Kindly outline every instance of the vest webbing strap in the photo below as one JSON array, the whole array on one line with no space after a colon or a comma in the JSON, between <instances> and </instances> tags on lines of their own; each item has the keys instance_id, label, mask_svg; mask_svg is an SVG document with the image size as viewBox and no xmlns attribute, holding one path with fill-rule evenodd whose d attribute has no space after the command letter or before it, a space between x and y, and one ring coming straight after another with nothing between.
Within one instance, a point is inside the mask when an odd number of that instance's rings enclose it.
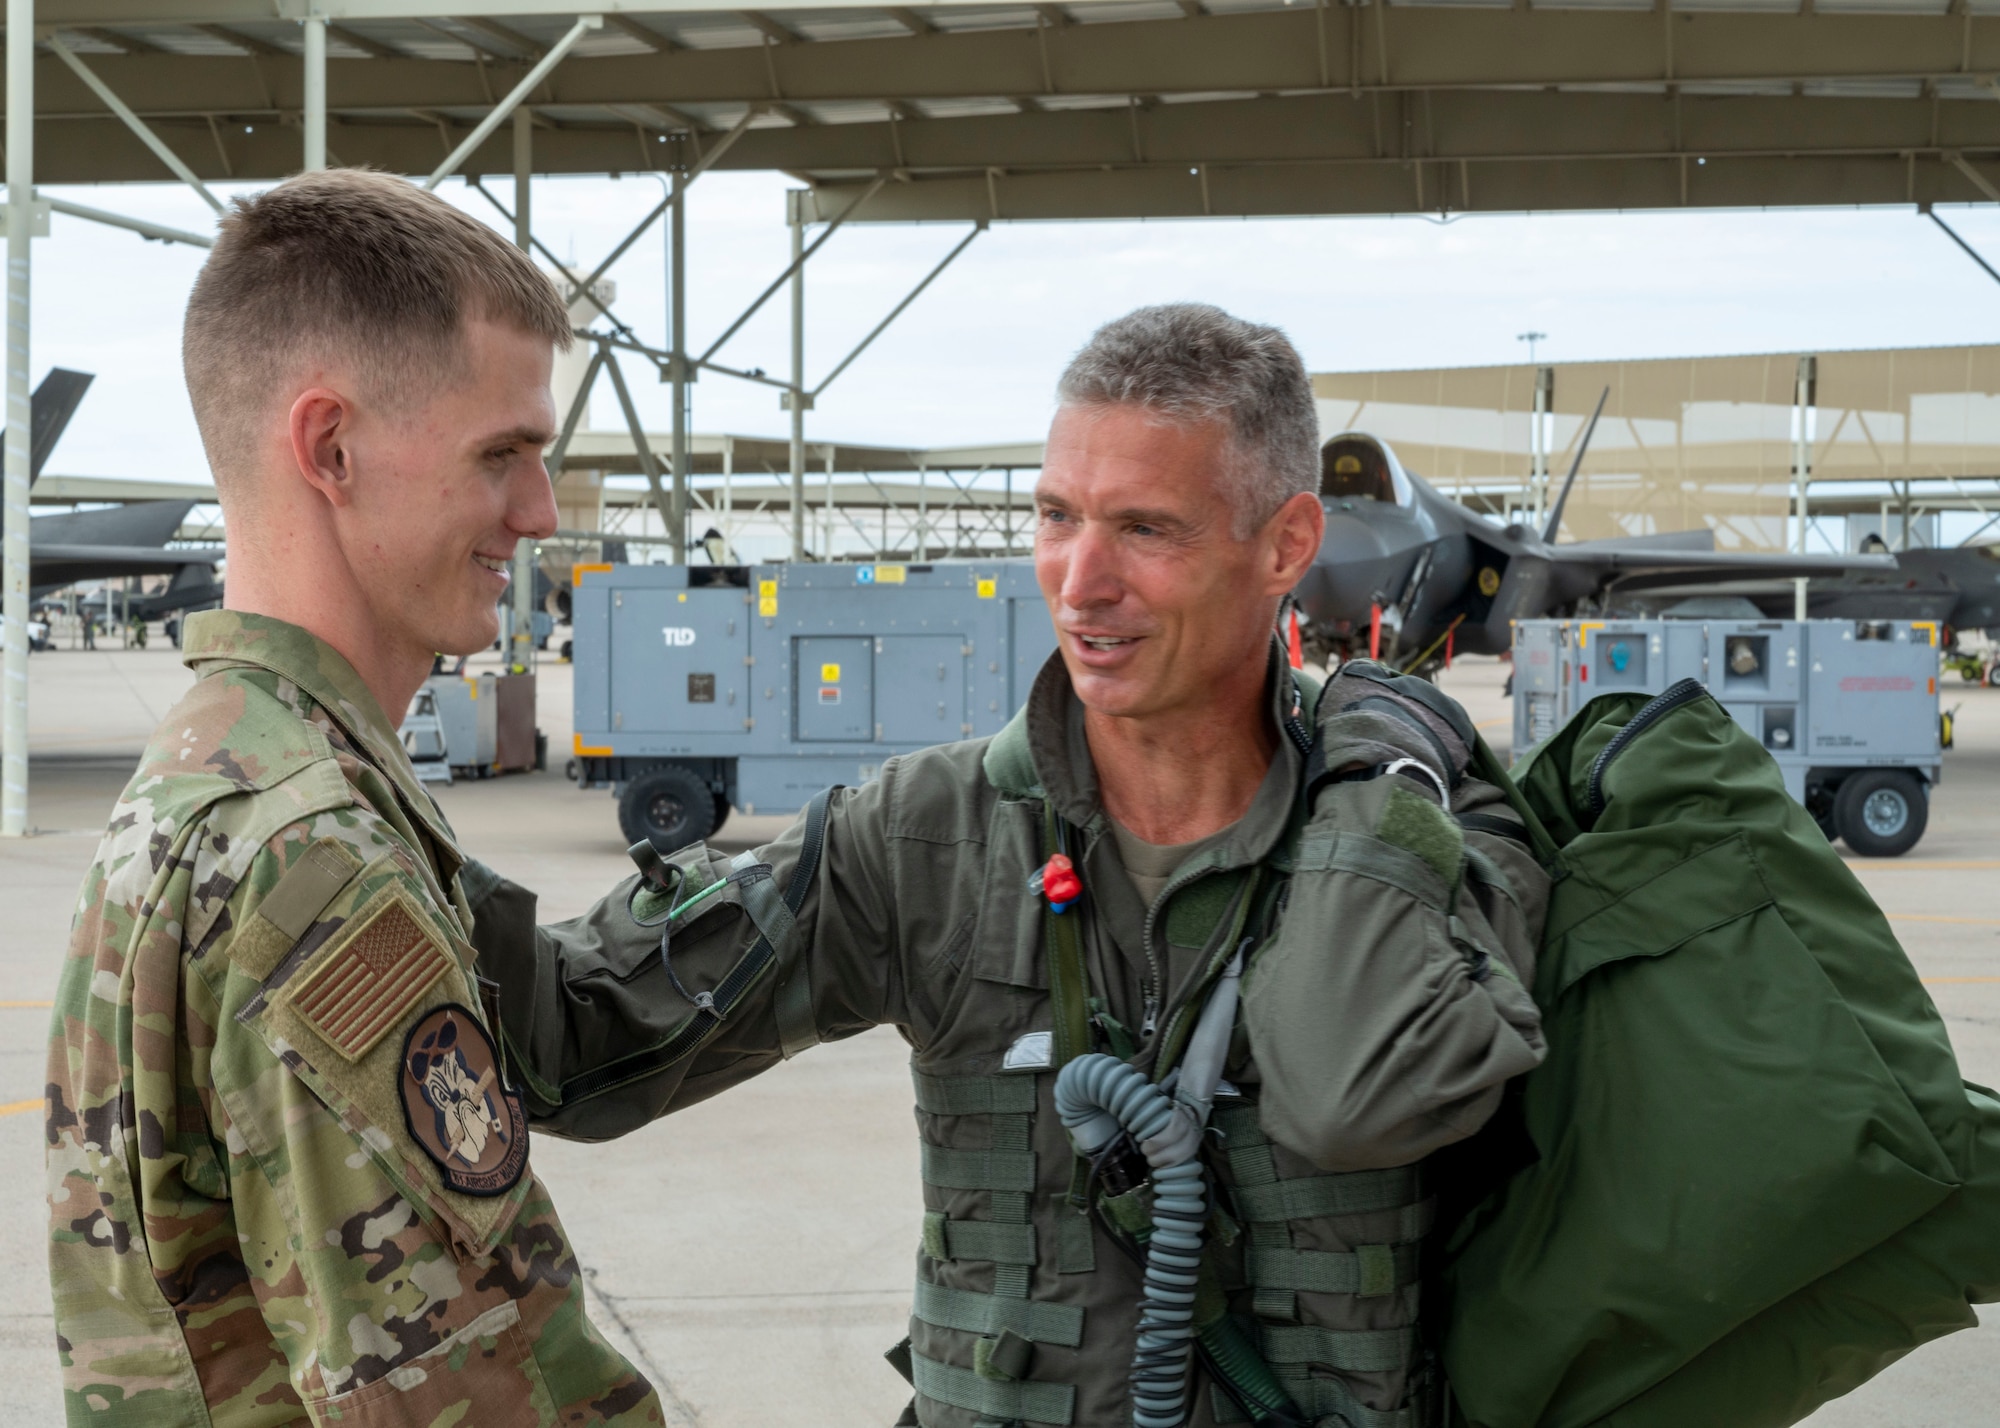
<instances>
[{"instance_id":1,"label":"vest webbing strap","mask_svg":"<svg viewBox=\"0 0 2000 1428\"><path fill-rule=\"evenodd\" d=\"M1427 1428L1436 1420L1427 1407L1414 1404L1395 1410L1381 1410L1362 1405L1343 1380L1323 1375L1279 1374L1279 1382L1308 1419L1345 1428ZM1210 1407L1217 1424L1241 1424L1249 1421L1233 1400L1218 1387L1211 1386Z\"/></svg>"},{"instance_id":2,"label":"vest webbing strap","mask_svg":"<svg viewBox=\"0 0 2000 1428\"><path fill-rule=\"evenodd\" d=\"M939 1188L1031 1194L1035 1186L1034 1153L1030 1151L1005 1151L947 1148L924 1142L921 1146L921 1176L926 1183Z\"/></svg>"},{"instance_id":3,"label":"vest webbing strap","mask_svg":"<svg viewBox=\"0 0 2000 1428\"><path fill-rule=\"evenodd\" d=\"M1032 1266L1037 1262L1037 1233L1031 1224L1003 1224L982 1220L953 1220L936 1211L926 1214L925 1252L933 1259L957 1261L963 1260L989 1262L997 1265Z\"/></svg>"},{"instance_id":4,"label":"vest webbing strap","mask_svg":"<svg viewBox=\"0 0 2000 1428\"><path fill-rule=\"evenodd\" d=\"M824 845L829 801L837 786L818 793L805 810L802 846L782 900L793 935L782 950L774 945L772 930L760 924L758 939L712 990L712 1006L699 1008L658 1044L570 1079L561 1086L559 1103L570 1106L659 1072L694 1053L710 1039L753 986L777 963L781 980L807 983L798 944L803 940L794 921L815 876ZM779 1011L780 1035L784 1037L787 1015ZM781 984L781 994L790 988Z\"/></svg>"},{"instance_id":5,"label":"vest webbing strap","mask_svg":"<svg viewBox=\"0 0 2000 1428\"><path fill-rule=\"evenodd\" d=\"M1063 914L1057 914L1044 906L1051 954L1050 989L1054 1026L1052 1072L1059 1072L1070 1060L1090 1050L1088 1023L1088 987L1080 934L1081 913L1075 905ZM1046 845L1052 853L1061 846L1059 820L1052 804L1045 804Z\"/></svg>"},{"instance_id":6,"label":"vest webbing strap","mask_svg":"<svg viewBox=\"0 0 2000 1428\"><path fill-rule=\"evenodd\" d=\"M918 1394L939 1402L1003 1421L1016 1420L1067 1426L1073 1422L1075 1389L1069 1385L983 1378L972 1370L949 1365L913 1352L911 1356L912 1382Z\"/></svg>"},{"instance_id":7,"label":"vest webbing strap","mask_svg":"<svg viewBox=\"0 0 2000 1428\"><path fill-rule=\"evenodd\" d=\"M1005 1114L1032 1114L1037 1108L1035 1077L1028 1075L945 1077L913 1072L918 1110L936 1115Z\"/></svg>"},{"instance_id":8,"label":"vest webbing strap","mask_svg":"<svg viewBox=\"0 0 2000 1428\"><path fill-rule=\"evenodd\" d=\"M1081 1344L1084 1311L1081 1307L1008 1298L934 1284L920 1279L916 1286L914 1317L934 1327L962 1330L991 1337L1009 1329L1027 1340L1075 1348Z\"/></svg>"},{"instance_id":9,"label":"vest webbing strap","mask_svg":"<svg viewBox=\"0 0 2000 1428\"><path fill-rule=\"evenodd\" d=\"M1241 1218L1253 1221L1278 1221L1412 1209L1421 1188L1413 1167L1363 1172L1340 1175L1279 1180L1265 1185L1239 1185L1234 1192Z\"/></svg>"},{"instance_id":10,"label":"vest webbing strap","mask_svg":"<svg viewBox=\"0 0 2000 1428\"><path fill-rule=\"evenodd\" d=\"M1251 1246L1247 1255L1247 1277L1252 1287L1370 1297L1385 1295L1417 1283L1419 1263L1416 1244L1366 1245L1349 1254Z\"/></svg>"},{"instance_id":11,"label":"vest webbing strap","mask_svg":"<svg viewBox=\"0 0 2000 1428\"><path fill-rule=\"evenodd\" d=\"M1344 1372L1385 1372L1409 1365L1415 1360L1417 1348L1416 1329L1342 1331L1316 1326L1284 1325L1262 1325L1259 1330L1265 1359L1272 1364L1318 1364Z\"/></svg>"}]
</instances>

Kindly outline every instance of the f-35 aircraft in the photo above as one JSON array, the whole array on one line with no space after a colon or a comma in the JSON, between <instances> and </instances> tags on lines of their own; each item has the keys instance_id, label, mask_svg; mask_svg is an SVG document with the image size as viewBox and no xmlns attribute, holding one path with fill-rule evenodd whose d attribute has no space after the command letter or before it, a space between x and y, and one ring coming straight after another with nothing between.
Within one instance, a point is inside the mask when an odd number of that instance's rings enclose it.
<instances>
[{"instance_id":1,"label":"f-35 aircraft","mask_svg":"<svg viewBox=\"0 0 2000 1428\"><path fill-rule=\"evenodd\" d=\"M1328 520L1318 561L1294 594L1308 623L1302 634L1316 654L1369 654L1411 668L1423 667L1450 648L1459 653L1499 654L1511 648L1511 620L1605 609L1634 593L1663 586L1846 575L1897 578L1897 562L1889 555L1806 555L1715 550L1709 530L1558 544L1555 537L1578 466L1573 465L1543 530L1496 522L1467 509L1404 468L1387 442L1351 431L1330 439L1322 448L1321 498Z\"/></svg>"},{"instance_id":2,"label":"f-35 aircraft","mask_svg":"<svg viewBox=\"0 0 2000 1428\"><path fill-rule=\"evenodd\" d=\"M107 509L37 516L32 520L30 538L31 594L36 597L82 581L145 574L174 574L172 609L220 600L213 574L222 552L218 549L168 548L195 503L187 500L133 501ZM32 395L30 426L30 485L37 479L94 378L91 374L53 367ZM196 578L205 568L207 580Z\"/></svg>"}]
</instances>

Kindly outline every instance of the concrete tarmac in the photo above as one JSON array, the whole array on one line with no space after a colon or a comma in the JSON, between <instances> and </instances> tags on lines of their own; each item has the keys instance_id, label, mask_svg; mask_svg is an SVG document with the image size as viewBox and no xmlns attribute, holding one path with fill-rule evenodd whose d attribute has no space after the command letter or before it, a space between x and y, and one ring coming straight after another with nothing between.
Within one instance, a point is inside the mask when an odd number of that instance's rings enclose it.
<instances>
[{"instance_id":1,"label":"concrete tarmac","mask_svg":"<svg viewBox=\"0 0 2000 1428\"><path fill-rule=\"evenodd\" d=\"M921 1211L905 1047L886 1029L828 1047L619 1141L590 1147L537 1136L533 1151L585 1266L596 1321L660 1386L671 1424L718 1428L805 1424L860 1428L893 1423L909 1391L880 1354L903 1335ZM106 817L148 734L191 680L172 649L145 651L47 652L31 661L32 818L39 836L0 848L0 1219L0 1281L17 1286L0 1304L0 1428L61 1421L45 1264L41 1096L50 998L78 887ZM1946 1018L1968 1079L2000 1082L2000 907L1990 895L2000 856L2000 691L1951 685L1945 702L1960 704L1959 747L1949 754L1925 841L1906 859L1853 864L1888 913ZM570 736L568 667L544 665L539 706L557 772L460 783L436 792L467 850L540 893L544 921L580 913L629 869L609 795L576 791L558 772ZM1993 1421L2000 1395L2000 1330L1990 1326L1929 1345L1810 1420L1815 1428L1964 1428ZM1511 727L1497 663L1464 660L1443 681L1499 746ZM773 837L788 819L735 816L713 841L734 849Z\"/></svg>"}]
</instances>

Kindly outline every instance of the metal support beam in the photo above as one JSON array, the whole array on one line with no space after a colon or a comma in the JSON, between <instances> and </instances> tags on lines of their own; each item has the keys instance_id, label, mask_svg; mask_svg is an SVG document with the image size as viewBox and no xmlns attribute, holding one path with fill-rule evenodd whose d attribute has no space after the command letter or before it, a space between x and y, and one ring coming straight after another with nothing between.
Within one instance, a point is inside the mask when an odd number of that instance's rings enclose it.
<instances>
[{"instance_id":1,"label":"metal support beam","mask_svg":"<svg viewBox=\"0 0 2000 1428\"><path fill-rule=\"evenodd\" d=\"M963 238L809 394L814 400L866 350L915 300L988 226L984 221L975 224L971 231Z\"/></svg>"},{"instance_id":2,"label":"metal support beam","mask_svg":"<svg viewBox=\"0 0 2000 1428\"><path fill-rule=\"evenodd\" d=\"M1947 224L1926 205L1922 211L1990 277L2000 283L2000 271L1996 271L1966 240Z\"/></svg>"},{"instance_id":3,"label":"metal support beam","mask_svg":"<svg viewBox=\"0 0 2000 1428\"><path fill-rule=\"evenodd\" d=\"M215 241L210 237L60 199L44 197L38 200L53 212L131 231L145 238L170 243L182 243L210 249Z\"/></svg>"},{"instance_id":4,"label":"metal support beam","mask_svg":"<svg viewBox=\"0 0 2000 1428\"><path fill-rule=\"evenodd\" d=\"M30 298L34 123L34 0L6 0L6 116L7 240L4 477L4 530L0 530L0 557L4 557L4 587L0 589L0 614L4 614L4 633L0 633L0 836L21 837L28 831L28 642L30 554Z\"/></svg>"},{"instance_id":5,"label":"metal support beam","mask_svg":"<svg viewBox=\"0 0 2000 1428\"><path fill-rule=\"evenodd\" d=\"M863 193L840 214L829 222L820 236L807 248L794 247L792 262L739 316L709 347L697 361L702 366L735 335L788 280L793 281L795 295L803 291L798 276L805 262L824 245L827 240L887 182L887 176L877 176ZM796 215L791 220L795 228L803 228L805 199L793 195L810 194L811 190L795 190L788 193L787 206ZM794 386L802 385L802 373L794 372Z\"/></svg>"},{"instance_id":6,"label":"metal support beam","mask_svg":"<svg viewBox=\"0 0 2000 1428\"><path fill-rule=\"evenodd\" d=\"M669 273L668 278L671 414L672 509L672 529L685 533L688 489L689 377L686 356L686 216L685 191L695 176L676 168L670 201L672 212L668 236ZM676 543L672 564L686 563L685 540Z\"/></svg>"},{"instance_id":7,"label":"metal support beam","mask_svg":"<svg viewBox=\"0 0 2000 1428\"><path fill-rule=\"evenodd\" d=\"M808 252L804 245L804 201L809 190L787 191L787 218L790 230L792 262L788 271L792 283L790 322L791 385L783 398L789 407L790 423L789 467L791 482L791 500L792 561L805 559L804 430L804 265Z\"/></svg>"},{"instance_id":8,"label":"metal support beam","mask_svg":"<svg viewBox=\"0 0 2000 1428\"><path fill-rule=\"evenodd\" d=\"M536 64L521 81L480 123L423 184L427 190L433 190L479 148L493 132L547 77L585 34L602 27L601 15L586 14L579 17L570 29Z\"/></svg>"},{"instance_id":9,"label":"metal support beam","mask_svg":"<svg viewBox=\"0 0 2000 1428\"><path fill-rule=\"evenodd\" d=\"M1816 399L1817 357L1803 354L1797 364L1795 403L1795 501L1797 522L1794 549L1803 556L1807 548L1807 531L1809 519L1809 477L1811 454L1810 415ZM1795 620L1807 619L1807 580L1802 577L1795 580Z\"/></svg>"},{"instance_id":10,"label":"metal support beam","mask_svg":"<svg viewBox=\"0 0 2000 1428\"><path fill-rule=\"evenodd\" d=\"M558 438L545 456L545 464L552 474L558 474L562 471L567 451L588 408L589 397L599 373L608 359L607 345L603 340L599 340L574 397Z\"/></svg>"},{"instance_id":11,"label":"metal support beam","mask_svg":"<svg viewBox=\"0 0 2000 1428\"><path fill-rule=\"evenodd\" d=\"M616 356L600 344L600 360L611 381L632 438L657 511L668 534L674 535L670 503L661 481L658 461L649 444Z\"/></svg>"},{"instance_id":12,"label":"metal support beam","mask_svg":"<svg viewBox=\"0 0 2000 1428\"><path fill-rule=\"evenodd\" d=\"M510 632L508 666L511 673L532 673L535 666L535 644L533 636L534 591L537 563L534 539L523 537L518 540L512 563ZM515 215L515 243L526 253L530 248L533 125L531 112L519 107L513 113L513 147Z\"/></svg>"},{"instance_id":13,"label":"metal support beam","mask_svg":"<svg viewBox=\"0 0 2000 1428\"><path fill-rule=\"evenodd\" d=\"M46 40L48 46L92 91L168 168L189 185L219 214L224 211L224 206L184 161L126 104L54 34Z\"/></svg>"},{"instance_id":14,"label":"metal support beam","mask_svg":"<svg viewBox=\"0 0 2000 1428\"><path fill-rule=\"evenodd\" d=\"M712 146L686 174L684 183L677 182L672 193L642 219L581 284L588 291L609 269L649 228L664 213L681 203L680 196L686 186L715 164L749 127L759 111L754 105L733 128Z\"/></svg>"},{"instance_id":15,"label":"metal support beam","mask_svg":"<svg viewBox=\"0 0 2000 1428\"><path fill-rule=\"evenodd\" d=\"M328 22L321 16L308 16L303 25L303 169L308 172L322 171L327 165L327 112L326 75Z\"/></svg>"}]
</instances>

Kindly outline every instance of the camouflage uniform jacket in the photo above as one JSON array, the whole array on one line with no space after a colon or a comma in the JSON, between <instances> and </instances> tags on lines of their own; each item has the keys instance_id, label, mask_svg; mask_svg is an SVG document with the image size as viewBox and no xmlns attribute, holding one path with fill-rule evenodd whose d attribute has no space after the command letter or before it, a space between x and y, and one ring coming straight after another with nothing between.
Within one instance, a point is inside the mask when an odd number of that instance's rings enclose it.
<instances>
[{"instance_id":1,"label":"camouflage uniform jacket","mask_svg":"<svg viewBox=\"0 0 2000 1428\"><path fill-rule=\"evenodd\" d=\"M50 1261L68 1422L127 1425L637 1425L663 1421L655 1392L588 1322L579 1267L545 1189L527 1164L526 1120L484 1028L453 833L416 779L393 727L348 662L302 630L269 618L223 610L189 618L183 655L200 679L162 724L116 808L83 888L55 1005L47 1089Z\"/></svg>"}]
</instances>

